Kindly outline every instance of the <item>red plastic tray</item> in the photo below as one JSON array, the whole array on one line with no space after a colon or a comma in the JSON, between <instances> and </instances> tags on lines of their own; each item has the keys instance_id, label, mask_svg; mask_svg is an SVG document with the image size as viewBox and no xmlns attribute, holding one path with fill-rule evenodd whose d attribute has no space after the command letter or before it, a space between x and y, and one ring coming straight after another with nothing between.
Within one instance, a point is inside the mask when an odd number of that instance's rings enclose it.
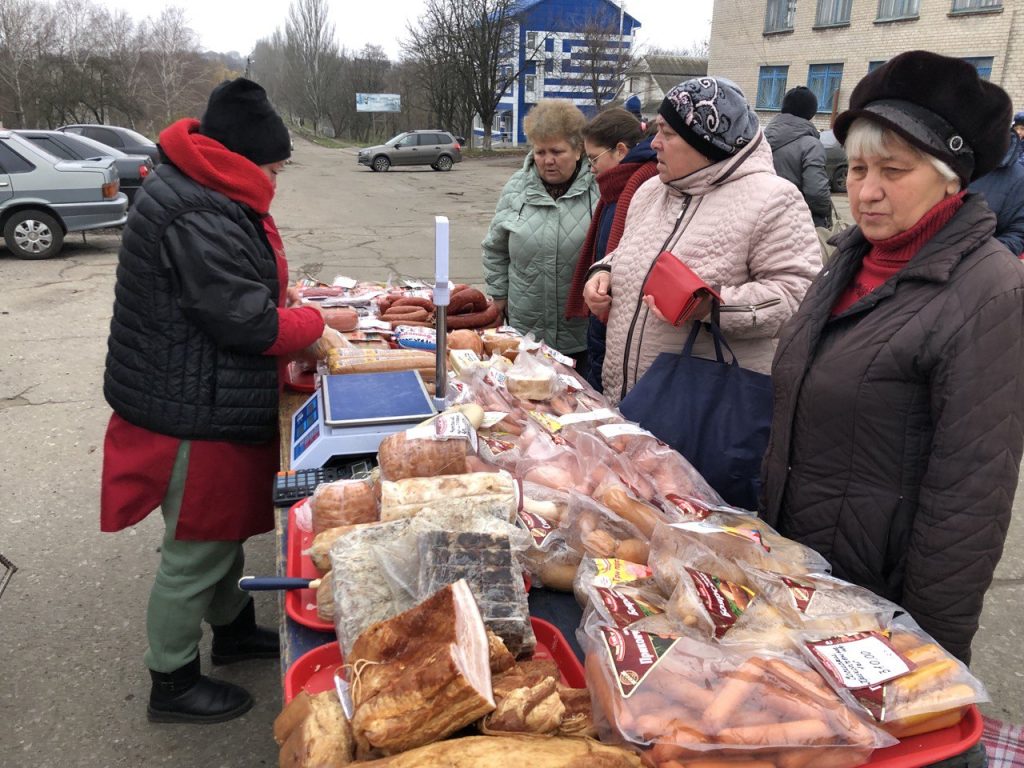
<instances>
[{"instance_id":1,"label":"red plastic tray","mask_svg":"<svg viewBox=\"0 0 1024 768\"><path fill-rule=\"evenodd\" d=\"M335 641L315 648L297 659L287 671L284 680L284 696L286 704L303 689L312 694L328 690L334 686L334 673L343 664L339 644ZM557 628L543 619L530 618L537 640L534 659L553 659L558 666L564 683L575 688L585 688L585 679L583 666L573 653L567 641Z\"/></svg>"},{"instance_id":2,"label":"red plastic tray","mask_svg":"<svg viewBox=\"0 0 1024 768\"><path fill-rule=\"evenodd\" d=\"M304 370L294 361L286 365L284 383L287 388L296 391L306 393L312 393L316 390L315 381L315 373L312 371Z\"/></svg>"},{"instance_id":3,"label":"red plastic tray","mask_svg":"<svg viewBox=\"0 0 1024 768\"><path fill-rule=\"evenodd\" d=\"M873 768L918 768L959 755L972 747L982 738L983 722L979 711L975 705L971 705L960 723L937 731L908 738L893 746L875 751L870 761L864 765Z\"/></svg>"},{"instance_id":4,"label":"red plastic tray","mask_svg":"<svg viewBox=\"0 0 1024 768\"><path fill-rule=\"evenodd\" d=\"M295 510L306 500L301 500L290 508L288 518L286 576L309 579L315 579L320 577L309 556L301 554L310 547L314 537L312 533L302 530L295 522ZM287 591L285 597L285 610L287 615L298 623L315 630L325 632L335 632L334 625L319 618L316 607L316 589L297 589Z\"/></svg>"}]
</instances>

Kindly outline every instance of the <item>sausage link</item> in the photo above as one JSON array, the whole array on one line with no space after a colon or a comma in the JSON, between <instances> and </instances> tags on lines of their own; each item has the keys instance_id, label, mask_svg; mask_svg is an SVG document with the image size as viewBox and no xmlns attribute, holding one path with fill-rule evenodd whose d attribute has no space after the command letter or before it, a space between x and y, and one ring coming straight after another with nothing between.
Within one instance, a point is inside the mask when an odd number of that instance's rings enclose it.
<instances>
[{"instance_id":1,"label":"sausage link","mask_svg":"<svg viewBox=\"0 0 1024 768\"><path fill-rule=\"evenodd\" d=\"M498 316L498 308L492 303L487 303L486 308L480 311L447 316L447 329L452 330L470 328L482 328L495 321Z\"/></svg>"},{"instance_id":2,"label":"sausage link","mask_svg":"<svg viewBox=\"0 0 1024 768\"><path fill-rule=\"evenodd\" d=\"M472 288L468 288L451 297L448 310L449 315L457 315L467 313L476 313L485 311L488 305L487 300L483 293L477 289ZM471 326L460 326L463 327L473 327Z\"/></svg>"},{"instance_id":3,"label":"sausage link","mask_svg":"<svg viewBox=\"0 0 1024 768\"><path fill-rule=\"evenodd\" d=\"M391 308L411 306L422 308L430 312L434 311L435 307L432 301L428 299L419 297L403 297L398 299L391 304Z\"/></svg>"},{"instance_id":4,"label":"sausage link","mask_svg":"<svg viewBox=\"0 0 1024 768\"><path fill-rule=\"evenodd\" d=\"M426 321L429 316L427 310L417 307L404 307L402 308L392 308L389 312L384 314L381 319L388 321L397 320Z\"/></svg>"}]
</instances>

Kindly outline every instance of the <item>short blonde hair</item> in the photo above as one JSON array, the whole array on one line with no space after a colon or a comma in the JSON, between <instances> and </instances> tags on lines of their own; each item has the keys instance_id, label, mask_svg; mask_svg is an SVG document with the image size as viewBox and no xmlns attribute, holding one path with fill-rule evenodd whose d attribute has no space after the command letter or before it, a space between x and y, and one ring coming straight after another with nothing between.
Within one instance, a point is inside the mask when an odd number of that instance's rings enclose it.
<instances>
[{"instance_id":1,"label":"short blonde hair","mask_svg":"<svg viewBox=\"0 0 1024 768\"><path fill-rule=\"evenodd\" d=\"M919 156L928 160L942 177L948 182L955 182L962 187L962 183L959 177L947 163L935 156L922 151L908 142L895 132L871 120L864 118L858 118L853 122L848 131L844 145L847 155L862 157L870 155L882 156L889 151L894 143L905 146Z\"/></svg>"},{"instance_id":2,"label":"short blonde hair","mask_svg":"<svg viewBox=\"0 0 1024 768\"><path fill-rule=\"evenodd\" d=\"M582 149L583 145L582 131L587 122L583 113L569 101L554 99L541 99L531 110L523 121L523 130L531 144L541 141L565 140L576 150Z\"/></svg>"}]
</instances>

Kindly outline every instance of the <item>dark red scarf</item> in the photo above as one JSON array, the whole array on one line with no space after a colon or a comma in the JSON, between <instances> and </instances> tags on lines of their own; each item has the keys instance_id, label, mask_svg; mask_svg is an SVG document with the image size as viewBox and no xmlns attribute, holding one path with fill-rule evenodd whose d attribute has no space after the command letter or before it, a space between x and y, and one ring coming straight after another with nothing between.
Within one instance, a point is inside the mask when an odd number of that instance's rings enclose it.
<instances>
[{"instance_id":1,"label":"dark red scarf","mask_svg":"<svg viewBox=\"0 0 1024 768\"><path fill-rule=\"evenodd\" d=\"M863 259L860 269L837 300L831 312L832 316L837 316L863 297L875 290L904 268L923 246L945 226L962 206L966 191L962 191L941 201L931 209L911 228L884 240L871 241L872 247Z\"/></svg>"},{"instance_id":2,"label":"dark red scarf","mask_svg":"<svg viewBox=\"0 0 1024 768\"><path fill-rule=\"evenodd\" d=\"M198 133L199 121L191 118L186 118L173 123L161 132L159 139L160 146L171 162L190 178L200 184L223 194L230 199L248 206L261 216L267 215L274 195L274 186L261 168L245 157L230 150L215 140Z\"/></svg>"},{"instance_id":3,"label":"dark red scarf","mask_svg":"<svg viewBox=\"0 0 1024 768\"><path fill-rule=\"evenodd\" d=\"M652 160L640 163L620 163L597 175L600 198L592 217L590 225L577 262L568 296L565 314L567 318L585 318L590 314L582 295L587 273L596 260L597 237L603 212L607 204L618 201L604 256L616 248L624 230L625 215L633 194L640 185L656 174L656 163Z\"/></svg>"}]
</instances>

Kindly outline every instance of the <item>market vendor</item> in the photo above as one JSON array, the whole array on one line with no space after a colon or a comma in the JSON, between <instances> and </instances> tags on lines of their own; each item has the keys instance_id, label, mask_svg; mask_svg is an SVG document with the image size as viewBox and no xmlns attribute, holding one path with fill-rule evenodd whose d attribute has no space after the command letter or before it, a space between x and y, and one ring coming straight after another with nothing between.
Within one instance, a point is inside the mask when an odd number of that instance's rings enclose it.
<instances>
[{"instance_id":1,"label":"market vendor","mask_svg":"<svg viewBox=\"0 0 1024 768\"><path fill-rule=\"evenodd\" d=\"M119 260L103 393L114 411L105 434L100 528L115 532L137 523L159 506L165 523L160 560L147 611L148 648L144 659L153 680L148 712L151 721L207 723L232 719L251 709L253 699L242 687L200 675L199 646L204 619L213 627L213 664L279 656L277 632L257 627L252 599L236 587L244 565L243 541L274 528L270 486L278 461L277 421L280 374L288 356L314 343L325 329L321 310L313 307L287 307L288 273L282 242L269 210L290 149L289 132L259 85L242 77L216 86L201 121L182 118L159 135L164 160L146 181L125 225Z\"/></svg>"},{"instance_id":2,"label":"market vendor","mask_svg":"<svg viewBox=\"0 0 1024 768\"><path fill-rule=\"evenodd\" d=\"M773 366L774 408L771 438L765 461L763 518L784 535L815 548L831 562L837 576L899 603L945 648L967 663L983 602L1006 538L1024 440L1024 265L993 237L997 220L981 196L965 191L970 182L996 167L1006 152L1012 102L1001 88L983 79L967 61L915 50L895 57L860 81L834 128L849 157L848 187L851 211L857 225L835 238L836 256L812 284L797 314L783 331Z\"/></svg>"}]
</instances>

